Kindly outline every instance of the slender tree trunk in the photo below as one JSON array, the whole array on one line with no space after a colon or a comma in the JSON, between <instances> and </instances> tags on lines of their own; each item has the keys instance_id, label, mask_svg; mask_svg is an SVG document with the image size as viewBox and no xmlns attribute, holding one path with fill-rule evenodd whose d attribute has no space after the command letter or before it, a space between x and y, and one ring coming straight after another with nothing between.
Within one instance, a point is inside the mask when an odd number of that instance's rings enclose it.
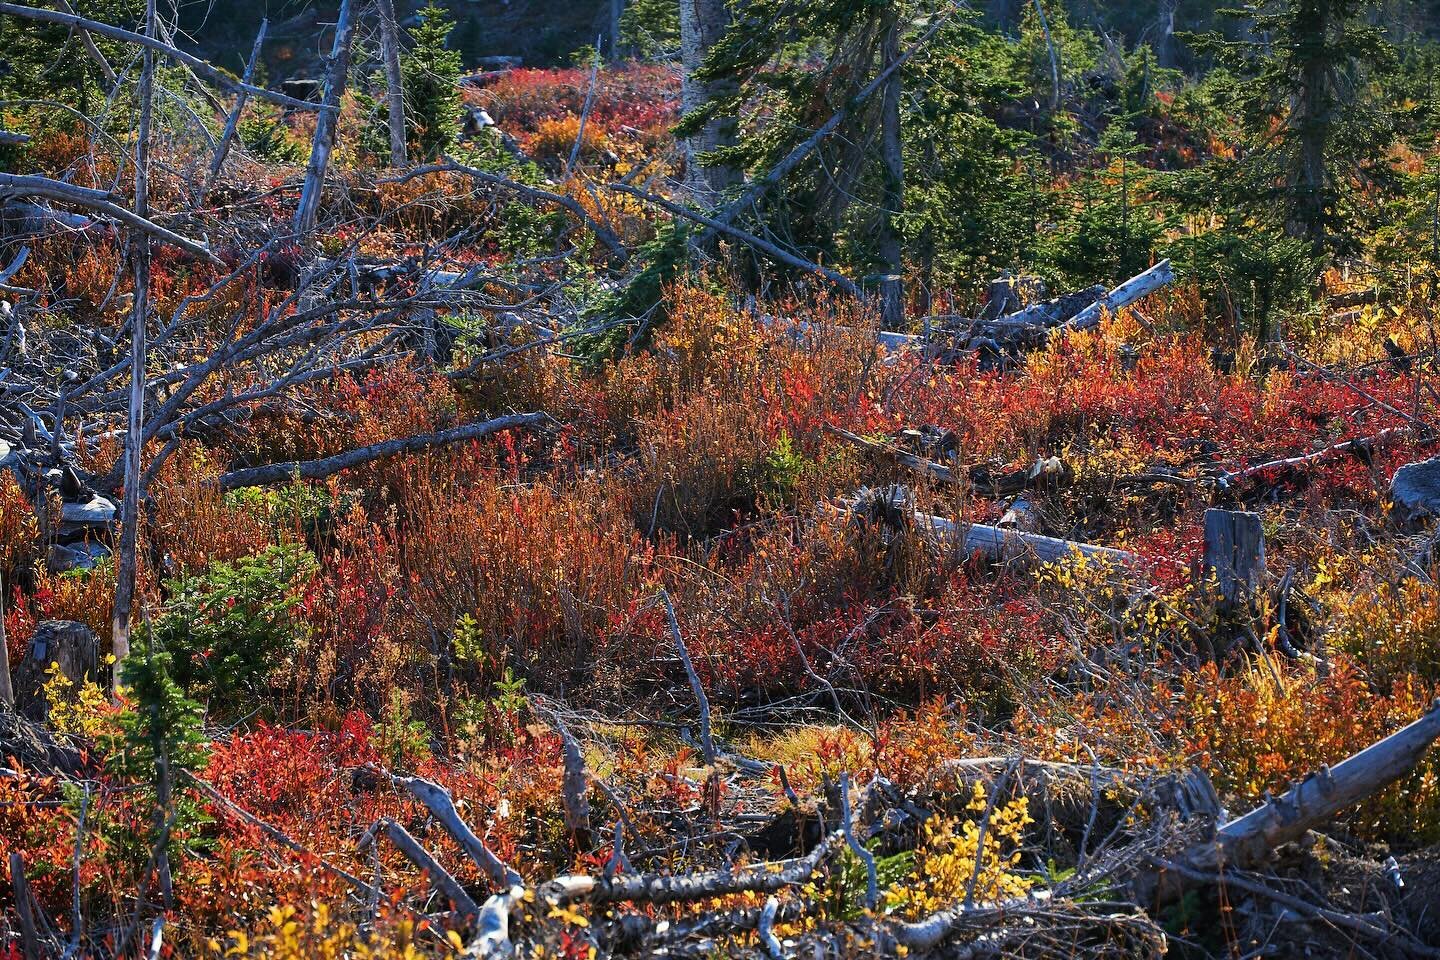
<instances>
[{"instance_id":1,"label":"slender tree trunk","mask_svg":"<svg viewBox=\"0 0 1440 960\"><path fill-rule=\"evenodd\" d=\"M350 0L342 0L337 20L327 71L323 97L301 196L294 219L294 232L297 238L303 241L315 227L325 177L335 140L341 98L345 88L349 69L351 47L354 31Z\"/></svg>"},{"instance_id":2,"label":"slender tree trunk","mask_svg":"<svg viewBox=\"0 0 1440 960\"><path fill-rule=\"evenodd\" d=\"M15 700L7 650L4 617L4 579L0 576L0 710L6 710L13 709Z\"/></svg>"},{"instance_id":3,"label":"slender tree trunk","mask_svg":"<svg viewBox=\"0 0 1440 960\"><path fill-rule=\"evenodd\" d=\"M404 167L407 162L406 139L404 113L404 93L400 57L400 33L393 0L377 0L387 88L388 114L391 160L391 166L398 169Z\"/></svg>"},{"instance_id":4,"label":"slender tree trunk","mask_svg":"<svg viewBox=\"0 0 1440 960\"><path fill-rule=\"evenodd\" d=\"M249 98L249 92L243 89L236 94L234 106L228 117L209 170L196 203L202 204L222 169L238 129L238 123ZM249 85L252 81L268 28L268 19L262 19L261 23L242 77L242 82Z\"/></svg>"},{"instance_id":5,"label":"slender tree trunk","mask_svg":"<svg viewBox=\"0 0 1440 960\"><path fill-rule=\"evenodd\" d=\"M613 64L620 62L622 45L621 28L622 17L624 10L624 0L610 0L609 7L609 28L610 44L608 61Z\"/></svg>"},{"instance_id":6,"label":"slender tree trunk","mask_svg":"<svg viewBox=\"0 0 1440 960\"><path fill-rule=\"evenodd\" d=\"M112 650L115 660L112 684L117 691L123 661L129 653L137 569L137 550L143 445L145 377L147 361L147 326L151 264L150 235L136 229L131 234L133 277L132 340L130 362L131 377L126 438L123 452L125 468L116 585L112 626ZM135 153L135 186L134 209L137 216L148 220L149 142L153 101L154 51L145 47L139 86L139 115ZM156 0L147 0L145 36L156 37Z\"/></svg>"},{"instance_id":7,"label":"slender tree trunk","mask_svg":"<svg viewBox=\"0 0 1440 960\"><path fill-rule=\"evenodd\" d=\"M1305 8L1302 20L1309 35L1301 56L1299 85L1292 108L1291 124L1296 129L1298 148L1290 175L1290 201L1286 229L1291 236L1308 241L1314 256L1323 256L1326 244L1327 197L1326 151L1331 129L1332 99L1329 88L1329 76L1332 66L1325 52L1329 45L1327 39L1335 20L1331 0L1311 0L1301 5Z\"/></svg>"},{"instance_id":8,"label":"slender tree trunk","mask_svg":"<svg viewBox=\"0 0 1440 960\"><path fill-rule=\"evenodd\" d=\"M1178 66L1174 39L1175 18L1178 0L1161 0L1157 13L1156 36L1152 45L1157 65L1162 68L1172 69Z\"/></svg>"},{"instance_id":9,"label":"slender tree trunk","mask_svg":"<svg viewBox=\"0 0 1440 960\"><path fill-rule=\"evenodd\" d=\"M694 76L715 44L724 36L732 23L726 0L679 0L682 66L682 110L688 114L716 97L734 91L733 81L700 81ZM740 172L731 164L702 166L698 158L702 154L736 141L736 120L732 117L720 117L711 120L694 136L685 141L686 181L694 203L704 208L714 207L725 189L740 182Z\"/></svg>"},{"instance_id":10,"label":"slender tree trunk","mask_svg":"<svg viewBox=\"0 0 1440 960\"><path fill-rule=\"evenodd\" d=\"M903 211L904 175L901 117L902 71L896 70L890 74L882 92L881 155L884 176L879 252L886 274L880 284L883 323L887 329L903 329L905 314L903 247L899 221ZM893 64L900 56L900 18L898 9L893 4L886 16L881 63L882 70Z\"/></svg>"}]
</instances>

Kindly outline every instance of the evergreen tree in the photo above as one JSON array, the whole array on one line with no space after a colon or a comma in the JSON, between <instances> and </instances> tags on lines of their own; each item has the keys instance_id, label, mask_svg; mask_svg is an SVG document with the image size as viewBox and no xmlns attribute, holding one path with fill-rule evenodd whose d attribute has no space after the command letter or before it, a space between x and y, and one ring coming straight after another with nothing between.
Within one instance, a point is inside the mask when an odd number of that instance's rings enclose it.
<instances>
[{"instance_id":1,"label":"evergreen tree","mask_svg":"<svg viewBox=\"0 0 1440 960\"><path fill-rule=\"evenodd\" d=\"M1383 156L1392 141L1389 116L1377 98L1376 75L1394 64L1394 51L1377 28L1367 22L1365 0L1279 0L1251 5L1243 13L1249 19L1241 39L1229 40L1214 34L1196 39L1201 48L1213 54L1237 79L1232 89L1247 136L1246 152L1237 161L1214 168L1229 186L1227 200L1259 217L1268 218L1267 210L1278 210L1284 233L1305 243L1315 260L1354 250L1357 187L1384 179Z\"/></svg>"},{"instance_id":2,"label":"evergreen tree","mask_svg":"<svg viewBox=\"0 0 1440 960\"><path fill-rule=\"evenodd\" d=\"M454 23L445 11L432 0L420 13L420 23L411 33L413 47L401 58L401 69L405 91L405 114L409 146L419 159L435 159L449 149L460 131L462 98L458 85L463 69L460 53L446 47Z\"/></svg>"},{"instance_id":3,"label":"evergreen tree","mask_svg":"<svg viewBox=\"0 0 1440 960\"><path fill-rule=\"evenodd\" d=\"M718 117L748 116L758 119L743 130L736 145L713 150L700 161L765 172L843 108L849 108L843 122L763 204L762 215L776 235L815 257L843 250L843 259L878 278L888 320L895 321L902 301L900 286L904 175L901 68L889 72L882 88L857 104L857 96L898 59L914 10L898 0L751 0L696 74L697 81L710 84L715 94L688 114L677 132L687 137Z\"/></svg>"},{"instance_id":4,"label":"evergreen tree","mask_svg":"<svg viewBox=\"0 0 1440 960\"><path fill-rule=\"evenodd\" d=\"M0 42L5 70L0 80L0 90L6 98L61 101L89 116L103 104L111 82L78 33L65 26L7 17L0 19ZM72 0L70 7L78 16L134 30L141 30L145 6L144 0ZM125 43L90 34L90 40L112 69L119 72L126 64L134 49Z\"/></svg>"},{"instance_id":5,"label":"evergreen tree","mask_svg":"<svg viewBox=\"0 0 1440 960\"><path fill-rule=\"evenodd\" d=\"M409 32L410 48L401 55L401 74L404 91L404 108L407 145L412 159L429 162L441 156L451 148L461 129L463 102L458 83L464 71L461 54L447 46L454 24L446 11L431 0L420 12L418 25ZM385 95L386 86L381 78L375 95L360 95L361 106L371 118L365 130L363 150L378 157L389 156L388 114Z\"/></svg>"}]
</instances>

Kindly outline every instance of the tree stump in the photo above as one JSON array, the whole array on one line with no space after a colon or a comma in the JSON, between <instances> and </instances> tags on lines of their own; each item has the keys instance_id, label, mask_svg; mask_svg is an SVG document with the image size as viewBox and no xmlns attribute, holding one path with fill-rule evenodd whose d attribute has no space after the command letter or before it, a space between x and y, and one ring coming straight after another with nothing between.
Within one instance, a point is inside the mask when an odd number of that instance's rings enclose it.
<instances>
[{"instance_id":1,"label":"tree stump","mask_svg":"<svg viewBox=\"0 0 1440 960\"><path fill-rule=\"evenodd\" d=\"M1262 587L1265 573L1265 556L1262 523L1258 513L1211 508L1204 514L1204 551L1203 568L1207 577L1213 577L1219 588L1221 613L1231 613L1252 603Z\"/></svg>"},{"instance_id":2,"label":"tree stump","mask_svg":"<svg viewBox=\"0 0 1440 960\"><path fill-rule=\"evenodd\" d=\"M17 712L31 720L45 720L48 710L43 689L51 663L58 664L59 673L78 685L87 678L98 683L99 644L95 633L84 624L70 621L42 621L38 625L14 674L14 682Z\"/></svg>"}]
</instances>

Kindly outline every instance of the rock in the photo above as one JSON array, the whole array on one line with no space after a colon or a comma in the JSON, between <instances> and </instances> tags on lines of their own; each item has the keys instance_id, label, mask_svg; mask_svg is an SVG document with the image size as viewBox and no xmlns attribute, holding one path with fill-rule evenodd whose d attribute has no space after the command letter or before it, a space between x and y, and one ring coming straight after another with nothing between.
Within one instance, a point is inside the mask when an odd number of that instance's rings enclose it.
<instances>
[{"instance_id":1,"label":"rock","mask_svg":"<svg viewBox=\"0 0 1440 960\"><path fill-rule=\"evenodd\" d=\"M47 566L52 573L59 573L77 569L91 569L102 560L110 555L110 551L105 545L93 542L85 541L71 544L53 544L47 554Z\"/></svg>"},{"instance_id":2,"label":"rock","mask_svg":"<svg viewBox=\"0 0 1440 960\"><path fill-rule=\"evenodd\" d=\"M1403 466L1397 470L1391 481L1390 492L1396 518L1402 521L1412 521L1422 517L1440 515L1440 456Z\"/></svg>"},{"instance_id":3,"label":"rock","mask_svg":"<svg viewBox=\"0 0 1440 960\"><path fill-rule=\"evenodd\" d=\"M116 513L116 507L110 500L95 494L88 502L78 503L66 503L62 505L61 518L63 522L92 525L105 525L113 521Z\"/></svg>"},{"instance_id":4,"label":"rock","mask_svg":"<svg viewBox=\"0 0 1440 960\"><path fill-rule=\"evenodd\" d=\"M37 625L24 654L14 672L14 685L17 712L33 720L44 720L49 709L42 692L51 664L58 664L59 672L77 685L87 679L98 682L99 642L93 631L86 625L71 621L42 621Z\"/></svg>"},{"instance_id":5,"label":"rock","mask_svg":"<svg viewBox=\"0 0 1440 960\"><path fill-rule=\"evenodd\" d=\"M23 484L24 480L23 476L25 453L24 448L14 448L10 443L0 440L0 469L9 469L17 482Z\"/></svg>"}]
</instances>

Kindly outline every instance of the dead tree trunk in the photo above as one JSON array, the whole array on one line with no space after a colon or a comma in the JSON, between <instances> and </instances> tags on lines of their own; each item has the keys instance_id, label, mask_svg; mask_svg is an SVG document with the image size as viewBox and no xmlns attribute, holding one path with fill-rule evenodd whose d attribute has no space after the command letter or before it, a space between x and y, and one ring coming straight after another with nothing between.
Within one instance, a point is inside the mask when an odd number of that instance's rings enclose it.
<instances>
[{"instance_id":1,"label":"dead tree trunk","mask_svg":"<svg viewBox=\"0 0 1440 960\"><path fill-rule=\"evenodd\" d=\"M882 220L879 251L886 273L880 284L882 320L885 326L894 329L903 329L905 318L905 303L903 276L903 251L898 223L903 211L904 175L901 116L902 76L900 69L892 69L883 88L881 106L881 157L883 169ZM882 71L889 68L900 59L900 18L898 10L892 8L887 12L881 59Z\"/></svg>"},{"instance_id":2,"label":"dead tree trunk","mask_svg":"<svg viewBox=\"0 0 1440 960\"><path fill-rule=\"evenodd\" d=\"M133 231L131 237L133 269L133 307L131 317L130 387L126 438L124 448L124 485L112 630L112 651L114 655L113 690L118 691L123 662L130 650L130 638L137 566L137 548L143 444L145 379L147 359L146 325L148 320L151 251L149 233ZM153 100L154 51L147 46L144 50L139 92L139 115L135 156L135 187L134 208L136 217L148 220L149 141ZM144 35L154 38L156 30L155 0L148 0Z\"/></svg>"},{"instance_id":3,"label":"dead tree trunk","mask_svg":"<svg viewBox=\"0 0 1440 960\"><path fill-rule=\"evenodd\" d=\"M391 166L400 169L407 164L404 110L404 91L400 57L400 33L395 13L393 0L377 0L386 80L391 161Z\"/></svg>"},{"instance_id":4,"label":"dead tree trunk","mask_svg":"<svg viewBox=\"0 0 1440 960\"><path fill-rule=\"evenodd\" d=\"M624 0L609 0L609 25L610 45L608 61L614 65L621 61L622 32L622 20L624 8Z\"/></svg>"},{"instance_id":5,"label":"dead tree trunk","mask_svg":"<svg viewBox=\"0 0 1440 960\"><path fill-rule=\"evenodd\" d=\"M294 218L294 233L302 242L315 227L325 177L335 142L341 100L348 75L354 30L350 0L342 0L338 16L326 74L324 91L301 196Z\"/></svg>"},{"instance_id":6,"label":"dead tree trunk","mask_svg":"<svg viewBox=\"0 0 1440 960\"><path fill-rule=\"evenodd\" d=\"M242 88L237 94L233 109L229 114L209 170L196 203L203 204L205 198L221 171L238 130L238 124L249 98L249 91ZM268 19L262 19L250 56L242 75L242 84L251 84L268 27Z\"/></svg>"},{"instance_id":7,"label":"dead tree trunk","mask_svg":"<svg viewBox=\"0 0 1440 960\"><path fill-rule=\"evenodd\" d=\"M682 85L682 111L688 115L710 101L731 91L734 82L723 80L701 81L694 76L705 61L710 51L731 26L731 15L725 0L680 0L681 59L683 68ZM702 166L699 159L702 154L735 143L736 124L734 117L717 117L708 121L699 132L685 141L686 182L695 203L703 209L712 209L723 191L739 181L739 171L731 164Z\"/></svg>"},{"instance_id":8,"label":"dead tree trunk","mask_svg":"<svg viewBox=\"0 0 1440 960\"><path fill-rule=\"evenodd\" d=\"M1261 517L1256 513L1211 508L1206 511L1204 517L1204 550L1203 569L1208 577L1213 577L1218 584L1221 610L1227 613L1241 609L1253 601L1261 589L1265 572L1265 552Z\"/></svg>"},{"instance_id":9,"label":"dead tree trunk","mask_svg":"<svg viewBox=\"0 0 1440 960\"><path fill-rule=\"evenodd\" d=\"M1271 798L1254 810L1218 828L1213 839L1190 847L1173 861L1178 871L1163 863L1158 871L1142 873L1134 882L1135 900L1142 905L1173 900L1202 877L1214 877L1225 867L1245 869L1259 865L1278 846L1301 839L1310 830L1320 826L1409 773L1440 734L1440 700L1435 701L1424 715L1395 733L1348 757L1334 768L1324 767L1301 780L1279 797Z\"/></svg>"}]
</instances>

